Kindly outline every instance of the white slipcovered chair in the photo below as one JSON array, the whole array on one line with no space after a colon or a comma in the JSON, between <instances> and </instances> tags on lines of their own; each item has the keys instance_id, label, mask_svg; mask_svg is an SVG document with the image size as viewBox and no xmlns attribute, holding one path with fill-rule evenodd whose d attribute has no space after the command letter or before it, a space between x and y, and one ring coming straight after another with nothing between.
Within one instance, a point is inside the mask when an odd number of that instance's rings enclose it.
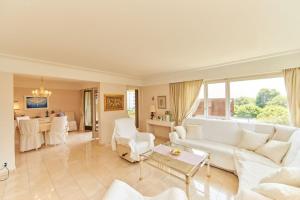
<instances>
[{"instance_id":1,"label":"white slipcovered chair","mask_svg":"<svg viewBox=\"0 0 300 200\"><path fill-rule=\"evenodd\" d=\"M38 119L33 119L29 120L21 120L19 121L20 137L20 151L23 152L30 150L36 149L40 148L43 142L43 136L39 131L39 123Z\"/></svg>"},{"instance_id":2,"label":"white slipcovered chair","mask_svg":"<svg viewBox=\"0 0 300 200\"><path fill-rule=\"evenodd\" d=\"M140 132L136 129L134 119L130 118L123 118L115 120L115 125L114 132L112 138L112 147L113 151L117 151L120 156L125 159L131 162L139 161L140 160L140 156L139 155L149 150L154 147L154 142L155 138L153 134Z\"/></svg>"},{"instance_id":3,"label":"white slipcovered chair","mask_svg":"<svg viewBox=\"0 0 300 200\"><path fill-rule=\"evenodd\" d=\"M45 134L45 141L46 145L50 144L51 145L61 144L66 142L66 138L68 127L67 121L67 117L65 116L61 116L63 117L53 117L52 119L50 131Z\"/></svg>"},{"instance_id":4,"label":"white slipcovered chair","mask_svg":"<svg viewBox=\"0 0 300 200\"><path fill-rule=\"evenodd\" d=\"M28 116L23 116L19 117L16 117L17 125L19 128L20 126L20 121L23 120L30 120L30 117Z\"/></svg>"},{"instance_id":5,"label":"white slipcovered chair","mask_svg":"<svg viewBox=\"0 0 300 200\"><path fill-rule=\"evenodd\" d=\"M75 116L74 112L65 112L66 117L67 115L68 125L68 130L71 131L76 131L78 130L77 126L77 122L75 120Z\"/></svg>"},{"instance_id":6,"label":"white slipcovered chair","mask_svg":"<svg viewBox=\"0 0 300 200\"><path fill-rule=\"evenodd\" d=\"M185 192L178 188L173 187L156 196L152 197L146 197L144 196L140 193L127 184L121 181L117 180L115 180L105 194L103 200L187 200L187 196L186 196Z\"/></svg>"}]
</instances>

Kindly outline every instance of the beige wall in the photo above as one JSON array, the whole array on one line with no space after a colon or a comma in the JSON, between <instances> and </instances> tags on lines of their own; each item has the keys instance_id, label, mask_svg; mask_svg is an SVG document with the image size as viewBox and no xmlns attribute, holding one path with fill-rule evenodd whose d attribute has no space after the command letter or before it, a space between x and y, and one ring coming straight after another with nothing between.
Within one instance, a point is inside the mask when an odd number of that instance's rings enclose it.
<instances>
[{"instance_id":1,"label":"beige wall","mask_svg":"<svg viewBox=\"0 0 300 200\"><path fill-rule=\"evenodd\" d=\"M51 97L49 99L49 107L48 111L49 111L53 110L57 112L72 111L75 113L75 117L78 124L79 123L80 111L80 91L78 90L69 90L51 89L52 93ZM34 88L25 88L15 87L14 90L14 100L19 102L20 108L20 110L16 111L18 115L19 114L24 114L32 117L39 116L44 117L45 115L45 109L39 110L30 109L32 110L25 110L24 101L24 96L30 96L33 89Z\"/></svg>"},{"instance_id":2,"label":"beige wall","mask_svg":"<svg viewBox=\"0 0 300 200\"><path fill-rule=\"evenodd\" d=\"M4 164L2 163L7 162L10 169L14 169L15 167L15 159L14 136L14 130L13 107L13 74L9 73L4 73L0 72L0 90L2 94L0 98L0 154L0 168Z\"/></svg>"},{"instance_id":3,"label":"beige wall","mask_svg":"<svg viewBox=\"0 0 300 200\"><path fill-rule=\"evenodd\" d=\"M124 117L128 117L127 112L126 104L127 106L126 99L126 92L127 88L126 85L111 84L105 83L101 83L100 86L100 106L101 104L100 111L100 118L101 142L106 144L110 144L113 131L114 127L114 123L115 119L116 119ZM104 111L104 95L106 94L123 94L125 102L124 103L124 110L122 111Z\"/></svg>"},{"instance_id":4,"label":"beige wall","mask_svg":"<svg viewBox=\"0 0 300 200\"><path fill-rule=\"evenodd\" d=\"M167 84L164 84L160 85L148 86L142 87L140 88L141 98L142 99L140 109L140 129L144 131L146 131L146 120L151 118L150 117L150 112L149 110L151 105L154 104L156 108L156 115L164 115L166 111L170 109L169 89L169 85ZM165 109L158 109L157 106L157 96L166 96L167 104L167 108ZM155 135L161 137L167 137L169 130L166 128L158 128L158 126L155 130ZM154 101L152 101L152 97L154 97Z\"/></svg>"}]
</instances>

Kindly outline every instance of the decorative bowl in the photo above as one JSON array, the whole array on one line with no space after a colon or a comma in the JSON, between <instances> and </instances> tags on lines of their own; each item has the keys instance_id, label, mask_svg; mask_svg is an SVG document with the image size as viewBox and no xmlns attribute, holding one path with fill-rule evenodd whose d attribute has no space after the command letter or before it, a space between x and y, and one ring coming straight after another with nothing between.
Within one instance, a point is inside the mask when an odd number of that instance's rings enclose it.
<instances>
[{"instance_id":1,"label":"decorative bowl","mask_svg":"<svg viewBox=\"0 0 300 200\"><path fill-rule=\"evenodd\" d=\"M181 152L181 150L179 149L175 148L171 150L170 149L170 154L175 156L179 156Z\"/></svg>"}]
</instances>

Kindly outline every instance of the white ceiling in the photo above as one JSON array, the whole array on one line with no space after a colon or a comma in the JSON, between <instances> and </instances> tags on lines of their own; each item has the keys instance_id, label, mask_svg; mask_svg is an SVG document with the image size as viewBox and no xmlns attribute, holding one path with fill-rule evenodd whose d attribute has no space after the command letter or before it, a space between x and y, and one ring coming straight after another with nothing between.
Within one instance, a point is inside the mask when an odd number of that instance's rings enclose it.
<instances>
[{"instance_id":1,"label":"white ceiling","mask_svg":"<svg viewBox=\"0 0 300 200\"><path fill-rule=\"evenodd\" d=\"M222 63L263 56L300 49L300 23L299 0L192 0L188 1L180 0L88 0L51 0L47 1L33 0L0 0L0 53L8 54L92 69L142 77L146 77L150 75L167 73L198 68L205 68Z\"/></svg>"}]
</instances>

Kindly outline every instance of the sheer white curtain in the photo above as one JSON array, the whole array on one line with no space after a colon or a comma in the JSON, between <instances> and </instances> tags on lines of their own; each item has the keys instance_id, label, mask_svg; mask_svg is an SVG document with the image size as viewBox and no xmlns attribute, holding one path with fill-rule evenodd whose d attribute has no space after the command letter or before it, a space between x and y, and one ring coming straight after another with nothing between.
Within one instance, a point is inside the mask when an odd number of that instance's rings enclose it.
<instances>
[{"instance_id":1,"label":"sheer white curtain","mask_svg":"<svg viewBox=\"0 0 300 200\"><path fill-rule=\"evenodd\" d=\"M182 123L182 121L192 114L193 109L194 110L197 103L196 101L198 96L199 96L201 86L203 81L201 80L193 80L195 81L190 81L174 83L170 83L169 88L170 86L170 92L171 110L174 120L177 125Z\"/></svg>"}]
</instances>

